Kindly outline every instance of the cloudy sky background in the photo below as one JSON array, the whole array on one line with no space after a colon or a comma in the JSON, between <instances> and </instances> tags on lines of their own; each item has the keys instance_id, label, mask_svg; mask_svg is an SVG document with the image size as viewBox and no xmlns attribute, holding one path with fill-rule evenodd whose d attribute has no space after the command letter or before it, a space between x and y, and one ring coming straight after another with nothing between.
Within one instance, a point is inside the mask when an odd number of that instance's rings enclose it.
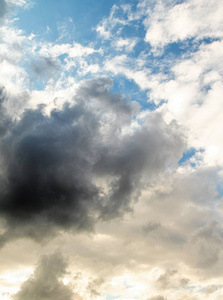
<instances>
[{"instance_id":1,"label":"cloudy sky background","mask_svg":"<svg viewBox=\"0 0 223 300\"><path fill-rule=\"evenodd\" d=\"M223 119L223 0L108 0L57 1L0 0L0 289L0 299L5 300L134 300L198 300L202 299L215 300L223 299Z\"/></svg>"}]
</instances>

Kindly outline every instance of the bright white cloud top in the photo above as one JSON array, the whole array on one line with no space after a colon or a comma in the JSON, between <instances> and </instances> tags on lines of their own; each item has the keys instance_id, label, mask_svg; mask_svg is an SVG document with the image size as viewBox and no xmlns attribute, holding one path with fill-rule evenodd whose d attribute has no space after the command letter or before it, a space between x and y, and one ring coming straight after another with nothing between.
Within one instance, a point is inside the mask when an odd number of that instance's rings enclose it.
<instances>
[{"instance_id":1,"label":"bright white cloud top","mask_svg":"<svg viewBox=\"0 0 223 300\"><path fill-rule=\"evenodd\" d=\"M92 5L92 0L38 1L26 1L0 0L0 247L0 298L4 300L110 300L114 299L143 300L220 300L223 296L223 117L223 2L218 0L170 0L97 0Z\"/></svg>"}]
</instances>

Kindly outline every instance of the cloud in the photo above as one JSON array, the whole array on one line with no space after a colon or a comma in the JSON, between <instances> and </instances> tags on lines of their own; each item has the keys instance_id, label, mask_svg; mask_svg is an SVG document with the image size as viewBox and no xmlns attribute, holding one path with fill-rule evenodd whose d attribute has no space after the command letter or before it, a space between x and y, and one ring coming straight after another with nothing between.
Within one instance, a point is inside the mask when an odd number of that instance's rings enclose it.
<instances>
[{"instance_id":1,"label":"cloud","mask_svg":"<svg viewBox=\"0 0 223 300\"><path fill-rule=\"evenodd\" d=\"M167 270L164 274L160 275L156 282L156 283L160 290L165 290L171 288L183 288L188 285L189 281L189 279L185 278L179 276L178 272L175 270Z\"/></svg>"},{"instance_id":2,"label":"cloud","mask_svg":"<svg viewBox=\"0 0 223 300\"><path fill-rule=\"evenodd\" d=\"M5 102L7 95L6 97L6 92L4 88L0 88L0 139L2 135L3 136L4 136L8 129L10 125L10 120L5 113L5 108L4 110L3 103Z\"/></svg>"},{"instance_id":3,"label":"cloud","mask_svg":"<svg viewBox=\"0 0 223 300\"><path fill-rule=\"evenodd\" d=\"M3 292L15 293L20 283L26 279L37 256L59 247L72 258L69 270L76 270L83 275L71 282L76 294L73 299L116 297L123 299L182 300L203 299L216 300L222 297L222 187L222 135L219 129L222 123L222 35L222 3L214 1L148 1L142 0L113 7L110 15L102 20L96 28L102 39L81 43L73 42L73 31L69 27L62 27L61 39L48 43L34 33L28 37L9 20L1 27L0 70L0 232L1 271L0 280L5 289L0 291L0 297L4 297ZM66 288L61 281L64 275L68 281L72 277L63 272L53 277L44 267L41 259L36 271L17 295L21 299L36 299L27 291L33 291L45 274L53 280L52 286ZM134 99L138 99L142 106L111 91L112 83L107 77L80 82L80 78L114 75L114 91L121 86ZM194 147L195 154L182 164L177 163L186 147ZM16 4L16 0L8 1L9 5ZM25 5L25 1L20 0L17 5ZM62 261L58 258L53 260L55 264ZM146 110L153 105L154 111ZM43 260L47 264L50 256ZM151 103L145 103L147 96Z\"/></svg>"},{"instance_id":4,"label":"cloud","mask_svg":"<svg viewBox=\"0 0 223 300\"><path fill-rule=\"evenodd\" d=\"M154 47L162 47L170 43L181 41L190 38L195 38L199 40L203 38L222 38L223 25L221 16L223 12L223 6L221 1L215 0L207 1L209 0L190 0L179 3L176 1L168 1L163 0L159 1L154 1L150 2L146 1L147 5L147 17L144 22L147 33L146 31L145 41L150 43Z\"/></svg>"},{"instance_id":5,"label":"cloud","mask_svg":"<svg viewBox=\"0 0 223 300\"><path fill-rule=\"evenodd\" d=\"M0 19L4 17L6 14L8 10L8 8L7 1L3 0L0 0Z\"/></svg>"},{"instance_id":6,"label":"cloud","mask_svg":"<svg viewBox=\"0 0 223 300\"><path fill-rule=\"evenodd\" d=\"M191 146L196 148L201 147L205 150L203 154L205 164L210 166L223 165L221 153L223 148L221 132L217 129L222 125L222 120L220 115L222 110L222 104L221 97L223 88L222 83L223 74L222 65L218 63L222 61L222 41L215 41L210 43L204 43L199 46L196 52L187 55L172 65L168 76L165 80L155 81L156 75L152 81L154 84L151 89L150 98L159 103L162 99L166 99L167 103L162 108L165 115L165 120L175 119L187 128L188 134L188 142Z\"/></svg>"},{"instance_id":7,"label":"cloud","mask_svg":"<svg viewBox=\"0 0 223 300\"><path fill-rule=\"evenodd\" d=\"M12 6L10 5L14 5L26 8L27 7L29 7L31 3L29 0L0 0L0 20L5 18L7 14L11 11L12 11Z\"/></svg>"},{"instance_id":8,"label":"cloud","mask_svg":"<svg viewBox=\"0 0 223 300\"><path fill-rule=\"evenodd\" d=\"M43 44L39 52L41 56L49 56L54 58L64 54L66 54L71 58L79 58L83 56L87 56L99 51L91 47L86 46L82 46L82 45L78 43L68 44L53 44L49 43L47 44Z\"/></svg>"},{"instance_id":9,"label":"cloud","mask_svg":"<svg viewBox=\"0 0 223 300\"><path fill-rule=\"evenodd\" d=\"M59 71L60 70L60 66L59 61L53 58L49 57L41 57L35 61L34 60L31 64L31 68L34 74L40 77L52 77L56 75Z\"/></svg>"},{"instance_id":10,"label":"cloud","mask_svg":"<svg viewBox=\"0 0 223 300\"><path fill-rule=\"evenodd\" d=\"M167 164L176 161L176 157L180 158L184 143L179 130L175 124L166 125L159 114L152 114L144 120L142 125L133 126L133 116L138 112L138 105L117 94L113 94L109 91L111 80L102 78L83 82L73 99L72 105L65 104L62 110L52 110L49 115L44 114L44 106L34 110L27 110L19 120L13 124L8 134L3 137L1 143L1 154L2 168L0 186L1 201L0 206L1 216L7 219L10 228L24 227L27 235L34 235L39 226L39 233L43 234L45 222L50 225L65 228L88 229L92 230L94 223L98 218L111 218L119 216L128 211L131 206L132 201L137 199L141 189L141 180L149 180L166 168Z\"/></svg>"},{"instance_id":11,"label":"cloud","mask_svg":"<svg viewBox=\"0 0 223 300\"><path fill-rule=\"evenodd\" d=\"M161 296L156 296L152 297L147 299L148 300L165 300L165 298Z\"/></svg>"},{"instance_id":12,"label":"cloud","mask_svg":"<svg viewBox=\"0 0 223 300\"><path fill-rule=\"evenodd\" d=\"M114 48L115 48L119 51L121 51L126 50L124 51L129 52L133 51L133 50L136 45L138 41L138 39L136 38L130 38L122 39L124 38L121 38L114 40L112 44L113 44Z\"/></svg>"},{"instance_id":13,"label":"cloud","mask_svg":"<svg viewBox=\"0 0 223 300\"><path fill-rule=\"evenodd\" d=\"M55 253L48 256L43 256L39 262L34 273L27 281L23 283L19 292L15 296L11 297L16 300L28 300L32 299L35 300L39 299L44 300L60 300L62 299L67 300L77 299L81 299L74 295L71 288L63 283L62 280L66 273L67 263L64 257L59 253Z\"/></svg>"},{"instance_id":14,"label":"cloud","mask_svg":"<svg viewBox=\"0 0 223 300\"><path fill-rule=\"evenodd\" d=\"M134 21L138 20L140 16L137 12L132 10L132 6L129 4L124 4L119 6L115 4L115 5L112 6L109 16L104 18L103 19L96 27L95 29L97 33L98 33L100 37L106 40L109 40L115 36L115 37L119 36L125 26L132 24Z\"/></svg>"},{"instance_id":15,"label":"cloud","mask_svg":"<svg viewBox=\"0 0 223 300\"><path fill-rule=\"evenodd\" d=\"M188 255L187 259L194 263L197 267L202 269L206 269L210 272L214 272L217 273L218 266L216 265L221 263L223 254L222 251L223 233L223 229L221 225L217 222L213 221L199 228L191 237L188 244L187 251Z\"/></svg>"}]
</instances>

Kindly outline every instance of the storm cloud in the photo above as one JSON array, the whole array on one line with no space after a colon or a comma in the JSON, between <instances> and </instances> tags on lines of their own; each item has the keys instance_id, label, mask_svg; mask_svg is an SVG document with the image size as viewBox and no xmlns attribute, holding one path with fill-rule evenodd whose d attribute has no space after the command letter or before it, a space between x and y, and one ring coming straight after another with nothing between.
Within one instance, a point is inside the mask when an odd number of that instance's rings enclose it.
<instances>
[{"instance_id":1,"label":"storm cloud","mask_svg":"<svg viewBox=\"0 0 223 300\"><path fill-rule=\"evenodd\" d=\"M112 83L109 79L100 78L83 82L70 104L66 103L61 110L52 110L49 115L44 112L44 105L37 109L25 111L20 120L13 123L7 133L2 136L0 147L1 159L0 196L0 212L10 231L17 235L22 234L34 237L43 235L47 231L43 224L47 224L48 231L55 226L59 228L74 228L78 230L92 230L97 219L108 219L120 216L131 208L131 204L139 196L142 185L150 181L170 164L176 162L182 153L183 143L179 129L175 123L167 125L158 113L150 114L139 122L133 121L139 111L139 105L119 95L110 92ZM5 235L1 237L3 241L12 234L6 230Z\"/></svg>"}]
</instances>

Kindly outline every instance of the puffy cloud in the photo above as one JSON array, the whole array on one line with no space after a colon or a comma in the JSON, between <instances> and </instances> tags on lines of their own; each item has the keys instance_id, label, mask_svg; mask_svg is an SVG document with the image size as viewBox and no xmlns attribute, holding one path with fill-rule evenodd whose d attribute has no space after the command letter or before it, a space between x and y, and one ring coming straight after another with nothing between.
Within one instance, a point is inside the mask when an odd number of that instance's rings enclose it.
<instances>
[{"instance_id":1,"label":"puffy cloud","mask_svg":"<svg viewBox=\"0 0 223 300\"><path fill-rule=\"evenodd\" d=\"M1 215L8 221L10 229L24 227L24 234L35 237L47 232L43 224L53 225L65 228L73 226L77 229L92 229L95 221L99 218L107 219L119 216L128 211L131 206L132 201L137 199L141 189L141 180L145 181L150 180L170 164L180 158L184 144L178 127L173 123L167 126L159 114L153 113L143 121L141 125L133 126L133 116L137 113L138 105L117 94L113 94L109 91L111 80L101 78L84 82L77 92L71 105L65 104L62 110L52 110L49 115L44 114L43 107L33 110L27 110L18 121L13 123L7 134L1 139L1 156L2 166L0 187L1 199L0 207ZM10 236L9 232L5 232L5 238Z\"/></svg>"},{"instance_id":2,"label":"puffy cloud","mask_svg":"<svg viewBox=\"0 0 223 300\"><path fill-rule=\"evenodd\" d=\"M203 1L203 0L196 1L192 0L184 1L180 3L176 1L165 1L161 0L159 1L145 1L148 7L147 12L148 17L145 19L144 23L147 30L145 40L150 43L154 47L161 47L167 44L190 38L202 39L203 38L222 38L223 25L221 16L223 12L223 6L221 1L213 0L209 1L207 0Z\"/></svg>"},{"instance_id":3,"label":"puffy cloud","mask_svg":"<svg viewBox=\"0 0 223 300\"><path fill-rule=\"evenodd\" d=\"M44 300L58 300L62 299L67 300L77 299L81 299L78 295L74 295L71 288L62 282L63 277L66 275L66 271L67 263L64 257L59 253L54 253L54 254L47 256L42 257L34 273L27 281L23 283L19 292L12 298L16 300L28 300L32 299L35 300L39 299Z\"/></svg>"},{"instance_id":4,"label":"puffy cloud","mask_svg":"<svg viewBox=\"0 0 223 300\"><path fill-rule=\"evenodd\" d=\"M158 103L164 99L168 102L162 108L166 116L166 120L176 119L181 124L187 128L189 145L196 148L202 148L205 150L203 154L205 164L212 166L218 165L222 165L221 149L223 149L221 133L218 129L222 121L220 116L222 109L222 102L221 98L222 92L222 83L223 73L221 61L222 61L222 41L216 41L209 44L201 44L197 51L182 59L173 64L170 75L166 79L155 82L151 90L150 97Z\"/></svg>"},{"instance_id":5,"label":"puffy cloud","mask_svg":"<svg viewBox=\"0 0 223 300\"><path fill-rule=\"evenodd\" d=\"M69 270L78 270L71 286L75 292L74 299L117 297L121 299L192 300L204 299L217 300L222 297L222 170L222 139L219 130L222 123L222 40L211 40L220 37L221 23L218 17L221 13L221 3L192 1L141 1L136 6L128 4L113 7L110 16L102 20L96 29L105 40L83 45L67 41L67 26L57 42L46 43L33 34L26 37L24 33L9 24L1 28L0 67L0 99L0 236L1 270L0 279L5 288L0 291L0 297L8 299L4 291L15 292L15 287L26 279L37 256L59 247L72 258ZM79 83L79 78L109 74L118 76L115 87L121 75L136 83L154 103L154 111L149 111L120 95L110 92L111 80L100 78ZM22 287L16 297L33 299L31 293L42 280L46 274L61 291L65 288L61 280L66 274L62 272L54 277L44 269L42 259L35 273ZM188 137L188 147L194 147L194 154L178 167L177 162L185 149L184 136ZM42 80L40 91L34 84L30 90L30 70ZM142 27L144 16L148 43L143 42L144 33ZM160 55L153 50L161 47L164 52ZM25 5L26 1L20 0L17 5ZM48 237L47 243L37 243ZM200 13L200 21L194 15ZM49 256L44 262L51 261Z\"/></svg>"}]
</instances>

